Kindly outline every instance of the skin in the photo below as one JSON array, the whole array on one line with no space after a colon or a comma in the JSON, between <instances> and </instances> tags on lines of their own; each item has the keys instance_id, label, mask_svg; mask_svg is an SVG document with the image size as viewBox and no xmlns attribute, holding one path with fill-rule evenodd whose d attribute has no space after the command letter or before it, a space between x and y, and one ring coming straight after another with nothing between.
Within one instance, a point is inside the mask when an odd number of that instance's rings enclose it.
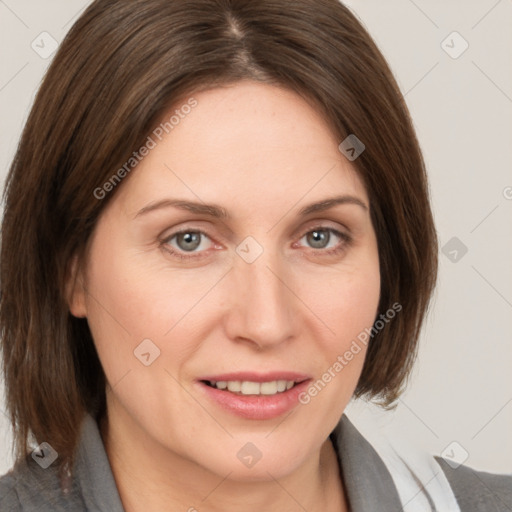
<instances>
[{"instance_id":1,"label":"skin","mask_svg":"<svg viewBox=\"0 0 512 512\"><path fill-rule=\"evenodd\" d=\"M349 510L333 447L328 438L354 392L364 361L364 348L308 405L298 404L291 414L268 420L246 420L220 408L202 393L196 378L231 371L291 370L306 373L316 381L350 346L352 340L375 320L380 292L380 279L377 240L370 220L368 194L350 162L337 150L340 142L317 111L295 92L265 84L245 81L193 95L199 104L154 148L122 183L100 217L89 244L85 268L72 267L75 280L69 308L74 316L87 318L107 380L107 418L101 424L102 436L126 512L173 510L243 511ZM230 219L218 219L168 206L137 215L142 208L168 197L221 205L230 213ZM297 214L302 207L338 195L356 196L366 207L348 203L302 217ZM172 236L181 227L207 233L188 261L171 254L168 249L190 255L186 244ZM263 253L251 264L238 255L235 248L249 235L263 248ZM152 339L161 355L146 367L133 354L143 339ZM263 454L257 464L248 469L237 457L238 451L249 441ZM315 244L312 230L333 228L351 236L350 244L332 233L324 248ZM339 248L338 254L326 254L331 248Z\"/></svg>"}]
</instances>

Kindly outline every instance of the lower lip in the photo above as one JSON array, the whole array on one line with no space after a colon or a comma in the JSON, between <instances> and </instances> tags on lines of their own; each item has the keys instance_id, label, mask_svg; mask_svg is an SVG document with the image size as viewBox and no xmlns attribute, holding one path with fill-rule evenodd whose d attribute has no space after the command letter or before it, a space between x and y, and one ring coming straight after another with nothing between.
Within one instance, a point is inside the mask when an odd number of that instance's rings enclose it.
<instances>
[{"instance_id":1,"label":"lower lip","mask_svg":"<svg viewBox=\"0 0 512 512\"><path fill-rule=\"evenodd\" d=\"M298 397L308 386L309 380L297 384L292 388L283 392L272 395L240 395L227 391L217 389L199 381L198 384L206 395L214 402L222 408L242 418L256 420L266 420L278 417L291 410L300 403Z\"/></svg>"}]
</instances>

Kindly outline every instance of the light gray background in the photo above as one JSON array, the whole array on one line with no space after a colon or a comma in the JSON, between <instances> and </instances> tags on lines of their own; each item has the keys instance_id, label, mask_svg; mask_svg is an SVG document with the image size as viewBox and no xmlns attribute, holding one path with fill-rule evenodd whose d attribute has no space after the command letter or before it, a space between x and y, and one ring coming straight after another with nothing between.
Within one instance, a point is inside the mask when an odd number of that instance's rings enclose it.
<instances>
[{"instance_id":1,"label":"light gray background","mask_svg":"<svg viewBox=\"0 0 512 512\"><path fill-rule=\"evenodd\" d=\"M427 163L437 226L442 247L455 237L468 248L467 254L449 245L440 255L440 278L434 305L422 336L420 356L408 390L400 400L396 411L384 413L374 407L359 403L349 406L349 415L362 430L380 427L395 439L407 438L434 453L467 459L466 464L488 471L512 473L512 345L511 341L512 305L512 34L512 0L348 0L347 4L367 27L391 65L410 108ZM42 44L40 34L47 31L59 43L88 2L83 0L0 0L0 173L3 182L35 93L50 59L42 59L30 46L33 41L48 48L48 38ZM0 475L11 466L9 425L0 399ZM456 30L470 46L457 58L452 58L445 50L458 55L465 43L457 36L448 36Z\"/></svg>"}]
</instances>

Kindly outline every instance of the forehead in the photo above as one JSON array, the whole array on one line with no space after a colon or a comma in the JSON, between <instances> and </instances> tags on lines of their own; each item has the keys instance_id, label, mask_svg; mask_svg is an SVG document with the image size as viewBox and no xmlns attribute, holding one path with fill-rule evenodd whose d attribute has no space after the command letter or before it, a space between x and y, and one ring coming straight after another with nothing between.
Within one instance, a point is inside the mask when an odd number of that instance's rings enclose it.
<instances>
[{"instance_id":1,"label":"forehead","mask_svg":"<svg viewBox=\"0 0 512 512\"><path fill-rule=\"evenodd\" d=\"M201 201L240 206L249 211L261 211L261 208L272 209L276 206L284 207L321 198L328 194L354 194L367 201L365 189L353 166L338 150L339 141L319 112L298 94L276 86L247 81L200 92L192 96L197 103L193 109L182 109L178 102L163 117L161 126L167 126L169 132L159 139L153 135L155 146L142 160L119 192L126 211L132 211L149 199L157 199L159 195L170 194ZM172 128L167 124L174 115ZM182 100L184 106L190 98Z\"/></svg>"}]
</instances>

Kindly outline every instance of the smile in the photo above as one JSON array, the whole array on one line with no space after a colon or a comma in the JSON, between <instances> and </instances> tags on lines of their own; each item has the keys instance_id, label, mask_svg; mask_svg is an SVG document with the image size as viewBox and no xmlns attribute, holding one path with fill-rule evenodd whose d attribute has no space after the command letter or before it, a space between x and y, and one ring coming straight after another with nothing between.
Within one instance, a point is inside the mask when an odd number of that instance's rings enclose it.
<instances>
[{"instance_id":1,"label":"smile","mask_svg":"<svg viewBox=\"0 0 512 512\"><path fill-rule=\"evenodd\" d=\"M265 395L267 396L285 392L295 386L296 382L292 380L275 380L273 381L265 382L241 381L203 381L208 385L220 390L226 390L232 393L243 395Z\"/></svg>"},{"instance_id":2,"label":"smile","mask_svg":"<svg viewBox=\"0 0 512 512\"><path fill-rule=\"evenodd\" d=\"M300 404L298 397L307 387L312 379L309 375L293 372L277 371L264 374L249 372L241 372L218 375L213 375L199 379L197 383L199 391L215 407L240 417L252 420L269 420L290 412L294 408Z\"/></svg>"}]
</instances>

